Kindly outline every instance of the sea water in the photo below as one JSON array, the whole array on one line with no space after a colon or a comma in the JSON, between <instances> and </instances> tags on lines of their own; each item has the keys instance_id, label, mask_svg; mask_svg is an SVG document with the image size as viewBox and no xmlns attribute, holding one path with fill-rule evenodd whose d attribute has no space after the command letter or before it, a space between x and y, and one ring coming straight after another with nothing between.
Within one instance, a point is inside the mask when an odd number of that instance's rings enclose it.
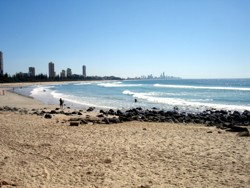
<instances>
[{"instance_id":1,"label":"sea water","mask_svg":"<svg viewBox=\"0 0 250 188\"><path fill-rule=\"evenodd\" d=\"M128 109L136 107L141 107L147 109L153 108L153 107L165 110L171 110L175 107L182 111L201 111L212 108L215 109L236 110L241 111L246 110L250 110L250 79L180 79L178 80L135 80L113 81L87 82L66 83L62 84L40 85L24 88L20 88L16 89L16 92L30 96L47 104L59 104L59 99L61 98L65 101L65 105L76 108L96 107L98 109ZM134 102L136 98L138 102Z\"/></svg>"}]
</instances>

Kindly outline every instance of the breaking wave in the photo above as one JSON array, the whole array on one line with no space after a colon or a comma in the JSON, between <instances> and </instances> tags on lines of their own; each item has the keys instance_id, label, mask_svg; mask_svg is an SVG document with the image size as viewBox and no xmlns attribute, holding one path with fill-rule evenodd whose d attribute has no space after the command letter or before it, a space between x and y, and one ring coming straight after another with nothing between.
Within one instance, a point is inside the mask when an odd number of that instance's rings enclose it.
<instances>
[{"instance_id":1,"label":"breaking wave","mask_svg":"<svg viewBox=\"0 0 250 188\"><path fill-rule=\"evenodd\" d=\"M142 86L142 84L122 84L122 82L114 82L110 83L103 83L97 84L98 86L107 87L135 87Z\"/></svg>"},{"instance_id":2,"label":"breaking wave","mask_svg":"<svg viewBox=\"0 0 250 188\"><path fill-rule=\"evenodd\" d=\"M170 88L174 88L187 89L203 89L218 90L233 90L246 91L250 91L250 88L246 88L232 87L216 87L200 86L196 86L180 85L170 85L158 84L154 84L154 87Z\"/></svg>"},{"instance_id":3,"label":"breaking wave","mask_svg":"<svg viewBox=\"0 0 250 188\"><path fill-rule=\"evenodd\" d=\"M156 103L165 104L173 106L187 107L192 108L200 108L204 107L209 108L224 109L229 110L233 109L241 111L246 110L250 110L250 106L234 105L221 104L209 103L213 100L209 99L190 99L192 100L177 98L159 97L150 95L150 93L146 93L134 92L127 90L123 91L124 92L122 93L126 95L131 95L132 97L148 101L149 102Z\"/></svg>"}]
</instances>

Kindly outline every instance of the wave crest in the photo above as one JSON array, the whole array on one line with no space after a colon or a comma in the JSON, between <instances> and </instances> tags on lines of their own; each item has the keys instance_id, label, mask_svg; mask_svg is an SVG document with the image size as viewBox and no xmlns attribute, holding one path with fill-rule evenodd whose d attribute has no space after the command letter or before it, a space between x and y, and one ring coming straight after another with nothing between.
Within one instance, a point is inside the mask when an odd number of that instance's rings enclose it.
<instances>
[{"instance_id":1,"label":"wave crest","mask_svg":"<svg viewBox=\"0 0 250 188\"><path fill-rule=\"evenodd\" d=\"M135 87L142 86L142 84L122 84L122 82L114 82L110 83L103 83L97 84L98 86L107 87Z\"/></svg>"},{"instance_id":2,"label":"wave crest","mask_svg":"<svg viewBox=\"0 0 250 188\"><path fill-rule=\"evenodd\" d=\"M187 89L204 89L219 90L233 90L246 91L250 91L250 88L246 88L230 87L216 87L200 86L190 86L186 85L188 86L184 85L168 85L158 84L154 84L154 87L170 88L174 88Z\"/></svg>"},{"instance_id":3,"label":"wave crest","mask_svg":"<svg viewBox=\"0 0 250 188\"><path fill-rule=\"evenodd\" d=\"M177 106L193 108L200 108L204 107L209 108L224 109L229 110L233 109L242 111L243 110L250 110L250 106L232 105L223 104L207 103L213 101L210 99L195 99L187 100L178 98L158 97L150 95L147 94L149 93L138 93L127 90L126 90L122 92L124 93L122 94L131 95L134 97L140 99L145 100L149 102L161 104L165 104L173 106Z\"/></svg>"}]
</instances>

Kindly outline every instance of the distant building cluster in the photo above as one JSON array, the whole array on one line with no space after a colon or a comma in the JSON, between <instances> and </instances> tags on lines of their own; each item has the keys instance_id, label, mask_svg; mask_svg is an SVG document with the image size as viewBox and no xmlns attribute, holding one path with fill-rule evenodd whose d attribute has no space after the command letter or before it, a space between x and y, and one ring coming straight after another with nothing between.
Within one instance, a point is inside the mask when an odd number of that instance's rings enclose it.
<instances>
[{"instance_id":1,"label":"distant building cluster","mask_svg":"<svg viewBox=\"0 0 250 188\"><path fill-rule=\"evenodd\" d=\"M169 76L165 75L165 73L164 71L161 75L160 73L160 76L154 76L151 74L147 76L142 76L139 78L136 79L181 79L179 77Z\"/></svg>"},{"instance_id":2,"label":"distant building cluster","mask_svg":"<svg viewBox=\"0 0 250 188\"><path fill-rule=\"evenodd\" d=\"M72 74L72 70L69 68L67 68L66 71L63 69L60 74L61 79L62 78L66 78L66 77L68 78L74 76L74 77L79 76L81 75L78 75ZM55 66L56 65L52 62L49 62L49 78L53 79L54 78L56 77ZM82 76L85 77L87 76L86 71L86 67L84 64L82 67L83 73L82 71Z\"/></svg>"},{"instance_id":3,"label":"distant building cluster","mask_svg":"<svg viewBox=\"0 0 250 188\"><path fill-rule=\"evenodd\" d=\"M55 64L53 62L49 62L48 67L49 77L50 79L54 79L56 76L55 68ZM60 73L60 77L63 79L67 77L70 78L68 77L77 76L75 75L72 74L72 70L69 68L67 68L65 72L64 68ZM87 66L83 65L83 71L82 76L85 77L86 77L86 67ZM80 75L76 75L78 76Z\"/></svg>"},{"instance_id":4,"label":"distant building cluster","mask_svg":"<svg viewBox=\"0 0 250 188\"><path fill-rule=\"evenodd\" d=\"M70 77L75 76L73 77L79 76L81 75L74 75L72 74L72 70L69 68L67 68L66 71L64 69L61 71L59 76L63 79L67 77L69 78ZM48 73L49 71L49 78L53 79L54 78L56 77L55 66L53 62L49 62L48 66L49 70ZM83 71L82 76L85 77L86 77L86 67L87 66L83 65Z\"/></svg>"},{"instance_id":5,"label":"distant building cluster","mask_svg":"<svg viewBox=\"0 0 250 188\"><path fill-rule=\"evenodd\" d=\"M72 74L72 70L69 68L67 68L65 72L64 68L60 73L60 77L62 78L71 77L76 77L81 75ZM53 78L52 79L56 77L55 66L53 62L50 62L49 65L49 78ZM86 77L86 67L87 66L83 65L83 69L82 76L85 77Z\"/></svg>"}]
</instances>

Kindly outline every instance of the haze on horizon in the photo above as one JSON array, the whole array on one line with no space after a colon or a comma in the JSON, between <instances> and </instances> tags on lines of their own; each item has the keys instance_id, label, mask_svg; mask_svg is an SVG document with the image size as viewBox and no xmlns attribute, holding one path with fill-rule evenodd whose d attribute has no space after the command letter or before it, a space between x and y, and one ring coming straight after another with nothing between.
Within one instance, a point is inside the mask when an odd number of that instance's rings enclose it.
<instances>
[{"instance_id":1,"label":"haze on horizon","mask_svg":"<svg viewBox=\"0 0 250 188\"><path fill-rule=\"evenodd\" d=\"M60 73L62 69L71 68L73 73L81 75L82 65L87 65L87 76L107 76L134 77L151 74L158 76L163 72L168 75L186 78L250 78L250 0L206 0L202 1L196 0L128 0L124 1L108 0L93 0L89 1L79 0L45 0L41 1L25 0L0 0L0 15L1 22L0 37L0 50L4 55L4 71L12 75L18 72L28 72L28 67L36 67L36 73L48 74L48 64L51 60L55 64L56 74Z\"/></svg>"}]
</instances>

